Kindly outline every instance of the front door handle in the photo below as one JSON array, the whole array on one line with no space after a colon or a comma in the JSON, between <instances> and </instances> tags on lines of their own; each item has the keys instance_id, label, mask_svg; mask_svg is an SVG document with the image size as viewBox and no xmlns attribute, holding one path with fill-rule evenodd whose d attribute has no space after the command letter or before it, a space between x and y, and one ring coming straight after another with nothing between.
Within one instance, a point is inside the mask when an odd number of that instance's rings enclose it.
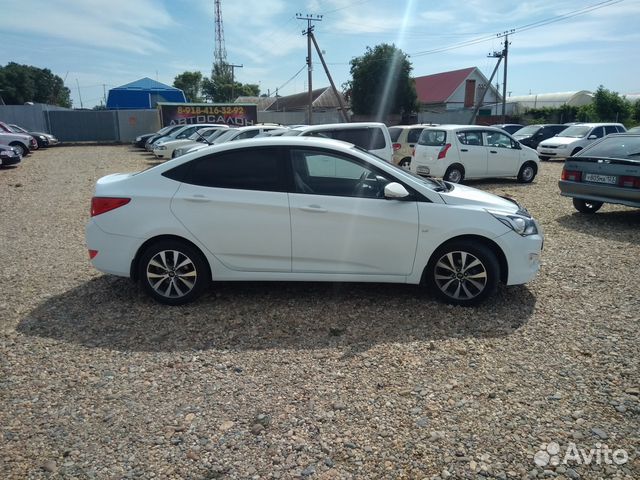
<instances>
[{"instance_id":1,"label":"front door handle","mask_svg":"<svg viewBox=\"0 0 640 480\"><path fill-rule=\"evenodd\" d=\"M209 198L201 194L196 194L192 196L185 199L186 200L192 202L208 202L209 200Z\"/></svg>"},{"instance_id":2,"label":"front door handle","mask_svg":"<svg viewBox=\"0 0 640 480\"><path fill-rule=\"evenodd\" d=\"M304 207L300 207L300 210L308 212L319 213L326 213L328 209L323 208L319 205L314 204Z\"/></svg>"},{"instance_id":3,"label":"front door handle","mask_svg":"<svg viewBox=\"0 0 640 480\"><path fill-rule=\"evenodd\" d=\"M490 150L490 153L497 154L498 152L494 150Z\"/></svg>"},{"instance_id":4,"label":"front door handle","mask_svg":"<svg viewBox=\"0 0 640 480\"><path fill-rule=\"evenodd\" d=\"M460 149L461 152L468 152L468 149Z\"/></svg>"}]
</instances>

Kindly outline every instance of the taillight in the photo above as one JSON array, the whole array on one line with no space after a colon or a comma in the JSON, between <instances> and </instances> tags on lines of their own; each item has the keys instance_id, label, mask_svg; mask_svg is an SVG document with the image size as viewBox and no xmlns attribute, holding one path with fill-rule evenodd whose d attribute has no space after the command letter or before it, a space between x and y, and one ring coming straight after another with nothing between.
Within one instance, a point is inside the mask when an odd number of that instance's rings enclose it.
<instances>
[{"instance_id":1,"label":"taillight","mask_svg":"<svg viewBox=\"0 0 640 480\"><path fill-rule=\"evenodd\" d=\"M130 198L110 197L93 197L91 203L91 217L96 216L120 207L129 203L131 199Z\"/></svg>"},{"instance_id":2,"label":"taillight","mask_svg":"<svg viewBox=\"0 0 640 480\"><path fill-rule=\"evenodd\" d=\"M402 145L398 143L394 143L393 145L392 143L393 150L394 152L400 150L402 146Z\"/></svg>"},{"instance_id":3,"label":"taillight","mask_svg":"<svg viewBox=\"0 0 640 480\"><path fill-rule=\"evenodd\" d=\"M576 171L563 169L561 179L567 181L577 182L581 182L581 175L582 175L580 171Z\"/></svg>"},{"instance_id":4,"label":"taillight","mask_svg":"<svg viewBox=\"0 0 640 480\"><path fill-rule=\"evenodd\" d=\"M451 147L452 146L450 143L446 143L439 151L437 159L439 160L445 158L448 151Z\"/></svg>"},{"instance_id":5,"label":"taillight","mask_svg":"<svg viewBox=\"0 0 640 480\"><path fill-rule=\"evenodd\" d=\"M415 156L416 149L414 147L412 150L412 157L416 157Z\"/></svg>"},{"instance_id":6,"label":"taillight","mask_svg":"<svg viewBox=\"0 0 640 480\"><path fill-rule=\"evenodd\" d=\"M619 183L621 187L628 188L635 188L640 189L640 177L630 176L621 176L619 180Z\"/></svg>"},{"instance_id":7,"label":"taillight","mask_svg":"<svg viewBox=\"0 0 640 480\"><path fill-rule=\"evenodd\" d=\"M88 251L90 260L96 257L99 251L90 249Z\"/></svg>"}]
</instances>

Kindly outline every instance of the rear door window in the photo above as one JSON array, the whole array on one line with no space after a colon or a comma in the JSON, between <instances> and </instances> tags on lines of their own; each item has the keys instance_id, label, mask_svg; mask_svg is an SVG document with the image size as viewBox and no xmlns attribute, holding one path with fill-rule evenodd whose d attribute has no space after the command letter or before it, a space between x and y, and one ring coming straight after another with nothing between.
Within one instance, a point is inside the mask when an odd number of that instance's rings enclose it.
<instances>
[{"instance_id":1,"label":"rear door window","mask_svg":"<svg viewBox=\"0 0 640 480\"><path fill-rule=\"evenodd\" d=\"M457 132L457 137L460 143L466 145L470 145L479 146L483 145L482 136L482 131L476 130L471 131L463 131Z\"/></svg>"},{"instance_id":2,"label":"rear door window","mask_svg":"<svg viewBox=\"0 0 640 480\"><path fill-rule=\"evenodd\" d=\"M207 187L267 191L286 191L286 162L280 148L262 148L248 148L217 153L193 161L176 168L180 170L187 168L186 172L178 172L178 178L186 183Z\"/></svg>"},{"instance_id":3,"label":"rear door window","mask_svg":"<svg viewBox=\"0 0 640 480\"><path fill-rule=\"evenodd\" d=\"M616 126L614 125L608 125L606 126L605 127L605 135L607 135L613 133L617 133L618 131Z\"/></svg>"}]
</instances>

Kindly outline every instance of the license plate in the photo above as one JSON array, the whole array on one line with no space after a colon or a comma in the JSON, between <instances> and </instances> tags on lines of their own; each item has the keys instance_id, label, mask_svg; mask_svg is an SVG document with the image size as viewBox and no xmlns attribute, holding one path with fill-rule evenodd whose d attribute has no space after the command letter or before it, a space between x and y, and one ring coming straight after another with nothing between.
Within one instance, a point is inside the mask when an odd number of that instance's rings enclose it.
<instances>
[{"instance_id":1,"label":"license plate","mask_svg":"<svg viewBox=\"0 0 640 480\"><path fill-rule=\"evenodd\" d=\"M618 184L618 176L594 174L588 173L584 175L584 180L588 182L600 183L613 184Z\"/></svg>"},{"instance_id":2,"label":"license plate","mask_svg":"<svg viewBox=\"0 0 640 480\"><path fill-rule=\"evenodd\" d=\"M421 166L417 166L417 173L423 175L428 175L430 174L430 170L429 167Z\"/></svg>"}]
</instances>

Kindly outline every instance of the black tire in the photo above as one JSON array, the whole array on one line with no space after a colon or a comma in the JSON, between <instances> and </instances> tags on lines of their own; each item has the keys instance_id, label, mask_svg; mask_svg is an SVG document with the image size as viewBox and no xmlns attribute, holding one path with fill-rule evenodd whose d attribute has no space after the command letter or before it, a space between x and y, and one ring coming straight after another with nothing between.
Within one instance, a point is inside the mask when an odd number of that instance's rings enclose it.
<instances>
[{"instance_id":1,"label":"black tire","mask_svg":"<svg viewBox=\"0 0 640 480\"><path fill-rule=\"evenodd\" d=\"M592 201L579 199L574 197L573 204L576 210L582 213L589 214L594 214L603 206L603 202Z\"/></svg>"},{"instance_id":2,"label":"black tire","mask_svg":"<svg viewBox=\"0 0 640 480\"><path fill-rule=\"evenodd\" d=\"M23 144L19 142L14 142L9 144L10 146L15 148L22 157L26 156L29 152L29 151L28 147Z\"/></svg>"},{"instance_id":3,"label":"black tire","mask_svg":"<svg viewBox=\"0 0 640 480\"><path fill-rule=\"evenodd\" d=\"M453 183L461 183L464 179L464 169L460 164L455 164L448 167L443 178L446 181Z\"/></svg>"},{"instance_id":4,"label":"black tire","mask_svg":"<svg viewBox=\"0 0 640 480\"><path fill-rule=\"evenodd\" d=\"M411 157L406 157L401 160L400 161L398 164L399 167L408 169L410 167L411 161Z\"/></svg>"},{"instance_id":5,"label":"black tire","mask_svg":"<svg viewBox=\"0 0 640 480\"><path fill-rule=\"evenodd\" d=\"M518 182L523 183L531 183L537 175L537 165L533 162L527 162L522 165L518 174L517 177Z\"/></svg>"},{"instance_id":6,"label":"black tire","mask_svg":"<svg viewBox=\"0 0 640 480\"><path fill-rule=\"evenodd\" d=\"M491 249L481 243L466 240L453 241L442 246L433 254L425 271L425 282L428 288L435 293L438 298L447 303L464 306L476 305L495 293L500 277L500 267L497 257Z\"/></svg>"},{"instance_id":7,"label":"black tire","mask_svg":"<svg viewBox=\"0 0 640 480\"><path fill-rule=\"evenodd\" d=\"M580 147L575 148L572 152L571 155L572 156L573 156L577 154L578 152L582 150L582 148Z\"/></svg>"},{"instance_id":8,"label":"black tire","mask_svg":"<svg viewBox=\"0 0 640 480\"><path fill-rule=\"evenodd\" d=\"M148 246L140 256L138 263L138 278L143 291L158 302L170 305L180 305L188 303L196 299L210 286L211 276L209 265L205 257L198 249L187 243L177 240L162 240Z\"/></svg>"}]
</instances>

